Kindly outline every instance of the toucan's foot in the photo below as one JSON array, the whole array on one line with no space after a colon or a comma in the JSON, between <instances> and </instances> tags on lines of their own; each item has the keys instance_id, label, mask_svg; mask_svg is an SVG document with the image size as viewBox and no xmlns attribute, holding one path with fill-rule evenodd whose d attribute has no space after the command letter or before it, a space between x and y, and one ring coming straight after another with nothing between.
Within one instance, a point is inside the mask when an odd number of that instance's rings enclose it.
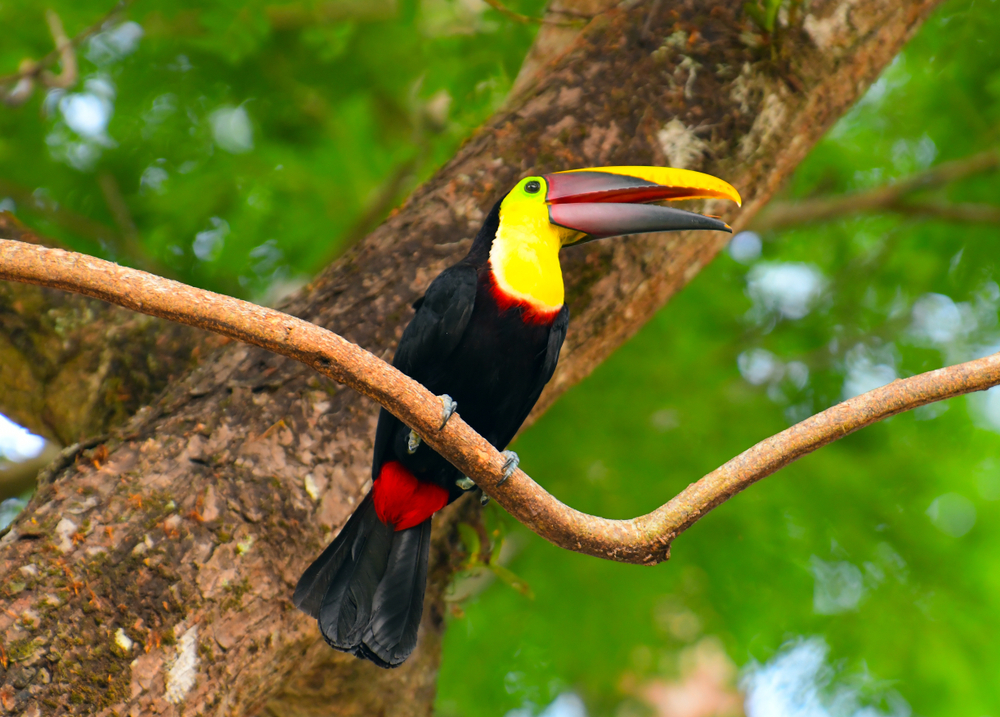
<instances>
[{"instance_id":1,"label":"toucan's foot","mask_svg":"<svg viewBox=\"0 0 1000 717\"><path fill-rule=\"evenodd\" d=\"M503 476L497 485L503 485L517 469L519 464L519 456L513 451L506 450L501 453L505 460L503 467Z\"/></svg>"},{"instance_id":2,"label":"toucan's foot","mask_svg":"<svg viewBox=\"0 0 1000 717\"><path fill-rule=\"evenodd\" d=\"M421 438L411 428L407 440L407 452L411 455L416 452L421 443Z\"/></svg>"},{"instance_id":3,"label":"toucan's foot","mask_svg":"<svg viewBox=\"0 0 1000 717\"><path fill-rule=\"evenodd\" d=\"M463 491L468 491L476 487L475 482L467 476L463 476L463 477L455 481L456 485Z\"/></svg>"},{"instance_id":4,"label":"toucan's foot","mask_svg":"<svg viewBox=\"0 0 1000 717\"><path fill-rule=\"evenodd\" d=\"M442 401L443 407L442 418L442 422L439 430L443 430L454 413L456 412L458 404L447 394L443 394L439 397Z\"/></svg>"},{"instance_id":5,"label":"toucan's foot","mask_svg":"<svg viewBox=\"0 0 1000 717\"><path fill-rule=\"evenodd\" d=\"M490 497L486 493L481 491L479 499L480 504L485 507L490 501Z\"/></svg>"}]
</instances>

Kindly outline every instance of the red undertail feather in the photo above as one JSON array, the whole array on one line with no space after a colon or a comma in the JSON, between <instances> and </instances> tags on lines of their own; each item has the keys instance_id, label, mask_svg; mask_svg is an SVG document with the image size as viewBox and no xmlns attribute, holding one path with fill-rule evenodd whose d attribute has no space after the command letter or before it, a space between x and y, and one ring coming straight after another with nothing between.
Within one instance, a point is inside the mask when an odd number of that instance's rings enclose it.
<instances>
[{"instance_id":1,"label":"red undertail feather","mask_svg":"<svg viewBox=\"0 0 1000 717\"><path fill-rule=\"evenodd\" d=\"M401 531L418 525L447 504L449 495L445 489L437 485L419 481L398 461L389 461L382 466L378 479L373 482L373 501L377 516L385 524L392 525L395 531Z\"/></svg>"}]
</instances>

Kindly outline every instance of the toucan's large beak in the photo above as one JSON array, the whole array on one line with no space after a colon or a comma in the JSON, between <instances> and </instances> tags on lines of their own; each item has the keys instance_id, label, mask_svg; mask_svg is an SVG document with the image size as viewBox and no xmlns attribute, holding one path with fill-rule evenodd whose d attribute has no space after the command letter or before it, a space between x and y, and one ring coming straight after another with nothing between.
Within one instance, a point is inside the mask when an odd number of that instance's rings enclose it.
<instances>
[{"instance_id":1,"label":"toucan's large beak","mask_svg":"<svg viewBox=\"0 0 1000 717\"><path fill-rule=\"evenodd\" d=\"M689 170L656 167L627 166L574 170L545 175L550 220L553 224L583 233L594 239L629 234L692 229L732 231L726 223L718 219L674 208L651 204L658 201L703 198L724 198L741 204L740 194L731 185L713 176Z\"/></svg>"}]
</instances>

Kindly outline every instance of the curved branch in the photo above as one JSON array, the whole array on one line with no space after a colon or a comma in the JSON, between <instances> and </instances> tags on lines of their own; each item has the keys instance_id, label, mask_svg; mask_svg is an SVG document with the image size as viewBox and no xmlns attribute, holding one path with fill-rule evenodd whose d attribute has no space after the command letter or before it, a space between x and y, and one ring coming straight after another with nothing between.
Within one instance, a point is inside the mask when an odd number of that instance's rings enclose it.
<instances>
[{"instance_id":1,"label":"curved branch","mask_svg":"<svg viewBox=\"0 0 1000 717\"><path fill-rule=\"evenodd\" d=\"M42 70L40 75L43 82L47 87L53 88L66 89L72 86L77 82L78 74L74 42L67 37L60 18L53 10L49 9L46 13L46 18L59 55L59 61L61 65L61 71L58 75L47 70Z\"/></svg>"},{"instance_id":2,"label":"curved branch","mask_svg":"<svg viewBox=\"0 0 1000 717\"><path fill-rule=\"evenodd\" d=\"M499 0L484 0L485 3L506 17L516 22L524 24L547 24L567 26L580 25L585 19L563 21L546 18L534 17L521 14L510 9Z\"/></svg>"},{"instance_id":3,"label":"curved branch","mask_svg":"<svg viewBox=\"0 0 1000 717\"><path fill-rule=\"evenodd\" d=\"M115 6L94 23L72 38L66 36L60 20L56 14L50 10L45 14L56 47L37 62L28 58L22 61L17 72L0 76L0 100L10 106L19 106L28 100L33 92L36 80L41 79L43 84L50 87L67 88L75 84L78 78L75 49L91 36L101 31L105 24L127 9L133 0L118 0ZM47 69L58 62L63 66L59 75L53 74Z\"/></svg>"},{"instance_id":4,"label":"curved branch","mask_svg":"<svg viewBox=\"0 0 1000 717\"><path fill-rule=\"evenodd\" d=\"M284 313L83 255L0 239L0 278L81 293L137 311L205 329L297 360L377 401L421 435L422 439L463 472L522 523L558 547L622 562L654 564L668 558L671 541L713 508L758 481L812 451L882 419L926 404L1000 384L1000 354L903 379L836 405L758 444L693 484L657 510L631 520L611 520L582 513L561 503L520 470L501 485L503 457L457 415L440 431L441 401L422 386L365 350L330 331Z\"/></svg>"}]
</instances>

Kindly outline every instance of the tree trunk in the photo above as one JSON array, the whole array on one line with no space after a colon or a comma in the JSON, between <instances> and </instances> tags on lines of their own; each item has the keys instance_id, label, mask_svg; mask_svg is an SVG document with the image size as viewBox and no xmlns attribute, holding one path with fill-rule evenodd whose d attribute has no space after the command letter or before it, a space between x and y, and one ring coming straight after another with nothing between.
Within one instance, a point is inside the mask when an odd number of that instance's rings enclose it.
<instances>
[{"instance_id":1,"label":"tree trunk","mask_svg":"<svg viewBox=\"0 0 1000 717\"><path fill-rule=\"evenodd\" d=\"M2 282L0 286L0 412L36 433L64 446L107 431L110 426L125 420L163 391L170 379L181 376L191 369L201 354L223 344L223 339L106 304L100 301L25 284ZM45 243L9 213L0 211L0 237L35 243Z\"/></svg>"},{"instance_id":2,"label":"tree trunk","mask_svg":"<svg viewBox=\"0 0 1000 717\"><path fill-rule=\"evenodd\" d=\"M235 343L219 349L98 446L67 459L41 486L30 506L0 543L0 645L0 705L24 713L249 714L266 707L272 714L427 714L431 710L443 619L442 592L455 561L454 520L475 520L474 507L461 500L437 524L431 580L417 653L400 669L386 672L325 648L313 621L291 608L290 595L300 572L327 543L367 488L376 406L290 361ZM754 42L737 0L624 3L593 20L559 60L548 63L448 164L381 227L345 255L284 308L388 358L411 314L410 305L439 271L462 256L492 203L524 174L588 165L641 164L685 166L725 177L745 194L743 213L730 215L736 229L745 224L836 118L857 99L936 3L932 0L814 0L798 26L782 31L780 47ZM574 316L559 369L533 415L537 415L631 335L725 245L726 236L674 234L607 241L563 252L568 301ZM81 340L100 344L104 338L81 333Z\"/></svg>"}]
</instances>

